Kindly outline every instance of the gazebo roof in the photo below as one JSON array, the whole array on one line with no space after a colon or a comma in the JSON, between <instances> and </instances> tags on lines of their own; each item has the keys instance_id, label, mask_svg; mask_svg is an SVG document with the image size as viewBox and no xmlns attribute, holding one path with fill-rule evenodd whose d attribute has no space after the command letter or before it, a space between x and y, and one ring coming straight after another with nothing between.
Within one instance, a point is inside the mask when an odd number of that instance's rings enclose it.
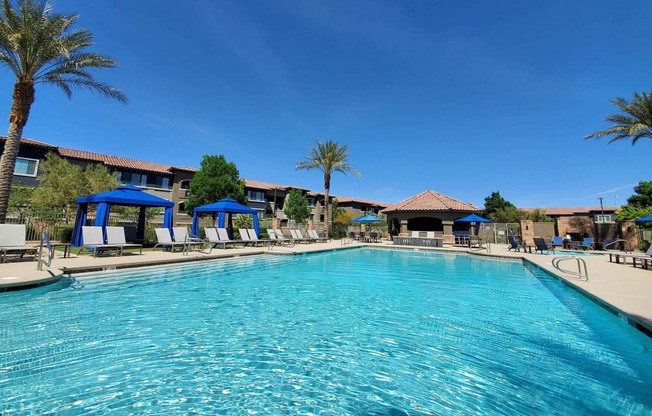
<instances>
[{"instance_id":1,"label":"gazebo roof","mask_svg":"<svg viewBox=\"0 0 652 416\"><path fill-rule=\"evenodd\" d=\"M234 200L230 198L224 198L218 202L195 208L194 211L197 212L223 212L234 213L257 214L258 211L238 203Z\"/></svg>"},{"instance_id":2,"label":"gazebo roof","mask_svg":"<svg viewBox=\"0 0 652 416\"><path fill-rule=\"evenodd\" d=\"M166 207L170 207L174 206L174 202L146 193L142 189L132 185L125 185L119 187L112 191L102 193L79 198L78 197L77 203L96 203L107 202L112 204L138 206Z\"/></svg>"},{"instance_id":3,"label":"gazebo roof","mask_svg":"<svg viewBox=\"0 0 652 416\"><path fill-rule=\"evenodd\" d=\"M452 211L475 212L481 211L481 209L472 205L431 190L427 190L423 192L389 207L380 212L387 213L405 211Z\"/></svg>"}]
</instances>

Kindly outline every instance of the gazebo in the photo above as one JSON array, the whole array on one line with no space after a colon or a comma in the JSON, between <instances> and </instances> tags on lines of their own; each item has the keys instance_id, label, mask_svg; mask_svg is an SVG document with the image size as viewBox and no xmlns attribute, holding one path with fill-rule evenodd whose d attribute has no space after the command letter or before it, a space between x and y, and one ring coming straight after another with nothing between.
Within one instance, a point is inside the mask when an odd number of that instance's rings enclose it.
<instances>
[{"instance_id":1,"label":"gazebo","mask_svg":"<svg viewBox=\"0 0 652 416\"><path fill-rule=\"evenodd\" d=\"M199 216L203 213L218 213L218 228L227 228L230 237L233 238L233 233L232 214L253 214L253 225L257 236L260 237L259 226L258 211L238 203L234 200L230 198L225 198L215 203L195 208L194 213L191 232L193 236L198 237L199 235ZM227 215L228 213L228 227L225 227Z\"/></svg>"},{"instance_id":2,"label":"gazebo","mask_svg":"<svg viewBox=\"0 0 652 416\"><path fill-rule=\"evenodd\" d=\"M82 232L82 226L86 225L88 204L98 204L94 225L102 227L105 232L108 221L111 206L133 206L140 207L140 210L136 232L139 239L144 239L145 223L145 210L149 207L165 207L163 226L172 230L173 222L173 212L174 202L146 193L142 189L132 185L125 185L119 187L112 191L107 192L80 198L77 201L77 209L72 238L72 246L77 247L83 245Z\"/></svg>"},{"instance_id":3,"label":"gazebo","mask_svg":"<svg viewBox=\"0 0 652 416\"><path fill-rule=\"evenodd\" d=\"M388 207L380 212L387 214L387 221L390 233L395 236L399 235L408 236L410 231L428 231L443 232L443 243L454 243L455 239L453 233L456 220L474 213L479 213L482 209L432 190L428 190Z\"/></svg>"}]
</instances>

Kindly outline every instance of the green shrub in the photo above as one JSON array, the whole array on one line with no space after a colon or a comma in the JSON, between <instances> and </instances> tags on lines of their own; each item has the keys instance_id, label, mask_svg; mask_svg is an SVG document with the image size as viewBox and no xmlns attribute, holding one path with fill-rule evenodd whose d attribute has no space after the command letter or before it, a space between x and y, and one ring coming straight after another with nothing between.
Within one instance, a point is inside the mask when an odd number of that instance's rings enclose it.
<instances>
[{"instance_id":1,"label":"green shrub","mask_svg":"<svg viewBox=\"0 0 652 416\"><path fill-rule=\"evenodd\" d=\"M330 237L336 239L340 239L346 237L347 233L347 228L349 227L345 224L339 223L333 223L331 228Z\"/></svg>"},{"instance_id":2,"label":"green shrub","mask_svg":"<svg viewBox=\"0 0 652 416\"><path fill-rule=\"evenodd\" d=\"M646 240L644 240L640 242L639 247L641 251L646 252L650 246L650 242Z\"/></svg>"},{"instance_id":3,"label":"green shrub","mask_svg":"<svg viewBox=\"0 0 652 416\"><path fill-rule=\"evenodd\" d=\"M71 225L64 225L57 227L55 231L55 239L63 243L70 243L72 239L72 235L74 227Z\"/></svg>"}]
</instances>

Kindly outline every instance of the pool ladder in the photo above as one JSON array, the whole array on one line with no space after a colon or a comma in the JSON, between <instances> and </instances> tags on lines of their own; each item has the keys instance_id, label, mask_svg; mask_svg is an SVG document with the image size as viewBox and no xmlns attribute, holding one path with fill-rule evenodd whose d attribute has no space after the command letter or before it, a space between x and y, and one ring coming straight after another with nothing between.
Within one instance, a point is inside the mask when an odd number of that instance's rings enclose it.
<instances>
[{"instance_id":1,"label":"pool ladder","mask_svg":"<svg viewBox=\"0 0 652 416\"><path fill-rule=\"evenodd\" d=\"M564 273L569 274L575 276L588 282L589 278L587 266L585 260L577 256L564 256L562 257L555 257L552 261L552 265L558 270ZM561 262L568 260L576 260L577 264L578 270L577 272L569 270L563 269L559 266Z\"/></svg>"},{"instance_id":2,"label":"pool ladder","mask_svg":"<svg viewBox=\"0 0 652 416\"><path fill-rule=\"evenodd\" d=\"M38 253L37 260L37 270L42 272L44 264L48 268L51 266L54 255L47 233L44 232L41 237ZM44 243L48 250L47 261L43 259L43 255Z\"/></svg>"},{"instance_id":3,"label":"pool ladder","mask_svg":"<svg viewBox=\"0 0 652 416\"><path fill-rule=\"evenodd\" d=\"M190 251L192 250L192 244L190 243L195 243L200 242L203 244L201 249L196 250L204 254L211 254L212 250L212 245L207 239L203 239L199 237L190 237L187 235L185 236L183 249L182 256L188 256Z\"/></svg>"}]
</instances>

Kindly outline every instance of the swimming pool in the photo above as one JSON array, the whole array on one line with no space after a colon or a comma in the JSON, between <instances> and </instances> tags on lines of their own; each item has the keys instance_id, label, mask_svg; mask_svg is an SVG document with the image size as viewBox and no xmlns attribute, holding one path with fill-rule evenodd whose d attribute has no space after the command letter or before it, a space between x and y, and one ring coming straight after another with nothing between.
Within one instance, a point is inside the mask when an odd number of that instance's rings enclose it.
<instances>
[{"instance_id":1,"label":"swimming pool","mask_svg":"<svg viewBox=\"0 0 652 416\"><path fill-rule=\"evenodd\" d=\"M163 415L195 414L444 415L583 415L615 414L649 415L652 408L652 340L594 303L539 270L516 261L480 258L474 256L400 250L350 249L339 252L297 256L267 256L84 275L42 288L0 294L0 413L4 415Z\"/></svg>"}]
</instances>

